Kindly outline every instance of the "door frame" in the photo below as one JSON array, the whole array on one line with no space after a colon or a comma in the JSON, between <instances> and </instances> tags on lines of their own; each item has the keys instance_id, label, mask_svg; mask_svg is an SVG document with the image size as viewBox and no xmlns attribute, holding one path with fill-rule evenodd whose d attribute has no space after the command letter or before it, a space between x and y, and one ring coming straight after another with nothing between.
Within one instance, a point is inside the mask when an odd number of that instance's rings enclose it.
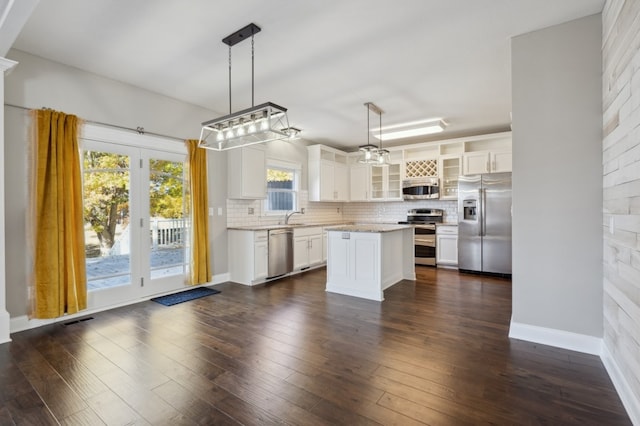
<instances>
[{"instance_id":1,"label":"door frame","mask_svg":"<svg viewBox=\"0 0 640 426\"><path fill-rule=\"evenodd\" d=\"M130 197L131 209L130 224L138 224L143 220L143 226L132 226L131 251L134 260L133 252L138 258L138 262L131 261L131 284L127 286L121 286L108 289L88 292L87 301L87 308L91 310L148 299L152 295L179 290L187 285L184 276L180 275L174 280L159 279L158 286L154 287L149 274L150 268L143 272L142 262L149 259L150 249L142 246L143 231L149 227L149 218L141 216L149 212L149 199L144 199L146 191L141 187L144 174L148 177L149 158L160 158L153 155L154 151L161 157L163 153L172 155L181 155L186 163L187 157L187 149L185 144L178 141L153 135L139 134L124 130L92 124L85 124L79 137L81 151L87 145L104 146L106 151L110 151L118 154L131 156L130 170ZM138 173L133 172L133 168L141 168ZM144 286L139 285L141 277L144 281ZM140 165L133 163L140 160Z\"/></svg>"}]
</instances>

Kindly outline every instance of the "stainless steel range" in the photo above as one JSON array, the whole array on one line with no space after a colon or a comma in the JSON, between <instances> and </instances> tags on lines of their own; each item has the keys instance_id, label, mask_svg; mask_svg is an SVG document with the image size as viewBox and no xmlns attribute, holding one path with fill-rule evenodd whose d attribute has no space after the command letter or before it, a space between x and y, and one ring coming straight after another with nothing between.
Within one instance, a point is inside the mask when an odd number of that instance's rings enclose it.
<instances>
[{"instance_id":1,"label":"stainless steel range","mask_svg":"<svg viewBox=\"0 0 640 426\"><path fill-rule=\"evenodd\" d=\"M408 211L407 220L398 223L403 224L409 224L414 225L414 234L415 264L424 265L436 266L436 223L441 223L443 220L443 210L439 209L413 209Z\"/></svg>"}]
</instances>

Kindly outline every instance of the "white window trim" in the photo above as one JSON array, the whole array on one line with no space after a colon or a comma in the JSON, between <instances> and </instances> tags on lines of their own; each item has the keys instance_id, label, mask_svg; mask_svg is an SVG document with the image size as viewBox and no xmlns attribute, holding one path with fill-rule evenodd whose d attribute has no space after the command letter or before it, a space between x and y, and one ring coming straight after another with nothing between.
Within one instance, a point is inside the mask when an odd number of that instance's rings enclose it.
<instances>
[{"instance_id":1,"label":"white window trim","mask_svg":"<svg viewBox=\"0 0 640 426\"><path fill-rule=\"evenodd\" d=\"M295 205L293 211L299 210L300 202L300 183L301 179L302 165L299 163L290 162L271 158L267 158L266 165L266 169L274 168L279 169L286 169L293 170L295 174L294 188L295 194ZM286 212L283 210L276 211L267 209L268 199L267 197L264 201L262 206L263 216L281 216Z\"/></svg>"}]
</instances>

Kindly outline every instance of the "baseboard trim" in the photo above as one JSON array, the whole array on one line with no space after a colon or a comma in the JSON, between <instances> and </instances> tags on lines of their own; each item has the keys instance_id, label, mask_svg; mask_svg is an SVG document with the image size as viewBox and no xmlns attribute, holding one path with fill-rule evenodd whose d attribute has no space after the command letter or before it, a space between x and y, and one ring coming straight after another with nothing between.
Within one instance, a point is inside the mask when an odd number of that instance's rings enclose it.
<instances>
[{"instance_id":1,"label":"baseboard trim","mask_svg":"<svg viewBox=\"0 0 640 426\"><path fill-rule=\"evenodd\" d=\"M640 402L633 392L631 387L619 367L617 363L608 349L604 344L600 356L600 357L608 373L633 425L640 425Z\"/></svg>"},{"instance_id":2,"label":"baseboard trim","mask_svg":"<svg viewBox=\"0 0 640 426\"><path fill-rule=\"evenodd\" d=\"M88 309L78 313L53 319L29 319L27 315L18 316L10 319L10 333L14 333L36 328L60 322L64 322L96 313L125 306L150 300L152 298L179 292L187 288L181 288L175 290L159 294L155 294L144 298L133 300L94 309ZM208 286L224 283L229 281L229 273L214 275L211 282L205 285ZM5 343L0 340L0 344Z\"/></svg>"},{"instance_id":3,"label":"baseboard trim","mask_svg":"<svg viewBox=\"0 0 640 426\"><path fill-rule=\"evenodd\" d=\"M515 322L511 320L509 332L509 337L511 338L533 342L561 348L589 354L600 356L603 344L601 338L564 331Z\"/></svg>"}]
</instances>

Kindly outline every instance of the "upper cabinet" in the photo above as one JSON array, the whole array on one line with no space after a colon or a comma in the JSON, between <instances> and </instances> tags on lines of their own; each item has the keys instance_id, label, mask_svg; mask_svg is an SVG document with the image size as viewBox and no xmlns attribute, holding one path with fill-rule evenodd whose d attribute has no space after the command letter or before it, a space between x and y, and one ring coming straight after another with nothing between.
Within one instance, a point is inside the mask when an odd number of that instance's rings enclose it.
<instances>
[{"instance_id":1,"label":"upper cabinet","mask_svg":"<svg viewBox=\"0 0 640 426\"><path fill-rule=\"evenodd\" d=\"M457 199L458 181L462 171L462 159L461 155L447 155L439 157L439 167L440 173L439 177L440 183L440 199Z\"/></svg>"},{"instance_id":2,"label":"upper cabinet","mask_svg":"<svg viewBox=\"0 0 640 426\"><path fill-rule=\"evenodd\" d=\"M371 201L402 201L402 195L401 170L401 165L397 163L392 163L386 166L371 166L370 177L371 175L370 186Z\"/></svg>"},{"instance_id":3,"label":"upper cabinet","mask_svg":"<svg viewBox=\"0 0 640 426\"><path fill-rule=\"evenodd\" d=\"M233 199L262 199L266 198L266 157L265 152L262 148L254 147L232 149L227 152L228 174L228 198Z\"/></svg>"},{"instance_id":4,"label":"upper cabinet","mask_svg":"<svg viewBox=\"0 0 640 426\"><path fill-rule=\"evenodd\" d=\"M349 200L349 171L346 153L323 145L313 145L308 147L308 175L309 201L324 201L343 202Z\"/></svg>"},{"instance_id":5,"label":"upper cabinet","mask_svg":"<svg viewBox=\"0 0 640 426\"><path fill-rule=\"evenodd\" d=\"M457 200L458 179L463 175L512 171L511 131L491 134L399 146L390 148L391 164L384 166L380 166L358 163L358 152L347 153L322 145L313 145L308 147L309 195L309 201L352 201L356 202L369 201L402 201L402 181L406 179L416 179L428 177L437 177L440 185L440 200Z\"/></svg>"},{"instance_id":6,"label":"upper cabinet","mask_svg":"<svg viewBox=\"0 0 640 426\"><path fill-rule=\"evenodd\" d=\"M502 152L486 152L465 154L464 159L464 175L487 173L508 172L512 171L512 154L509 150Z\"/></svg>"},{"instance_id":7,"label":"upper cabinet","mask_svg":"<svg viewBox=\"0 0 640 426\"><path fill-rule=\"evenodd\" d=\"M509 132L508 136L500 136L483 140L478 140L465 142L465 150L463 158L463 167L462 174L466 175L486 173L509 172L512 170L511 136Z\"/></svg>"},{"instance_id":8,"label":"upper cabinet","mask_svg":"<svg viewBox=\"0 0 640 426\"><path fill-rule=\"evenodd\" d=\"M374 164L363 164L358 162L359 154L352 153L349 157L350 161L350 201L356 202L361 201L402 201L402 160L401 151L391 152L391 163L384 166L378 166Z\"/></svg>"},{"instance_id":9,"label":"upper cabinet","mask_svg":"<svg viewBox=\"0 0 640 426\"><path fill-rule=\"evenodd\" d=\"M371 167L366 164L353 163L350 167L350 201L369 201L371 196L371 179L370 175Z\"/></svg>"}]
</instances>

